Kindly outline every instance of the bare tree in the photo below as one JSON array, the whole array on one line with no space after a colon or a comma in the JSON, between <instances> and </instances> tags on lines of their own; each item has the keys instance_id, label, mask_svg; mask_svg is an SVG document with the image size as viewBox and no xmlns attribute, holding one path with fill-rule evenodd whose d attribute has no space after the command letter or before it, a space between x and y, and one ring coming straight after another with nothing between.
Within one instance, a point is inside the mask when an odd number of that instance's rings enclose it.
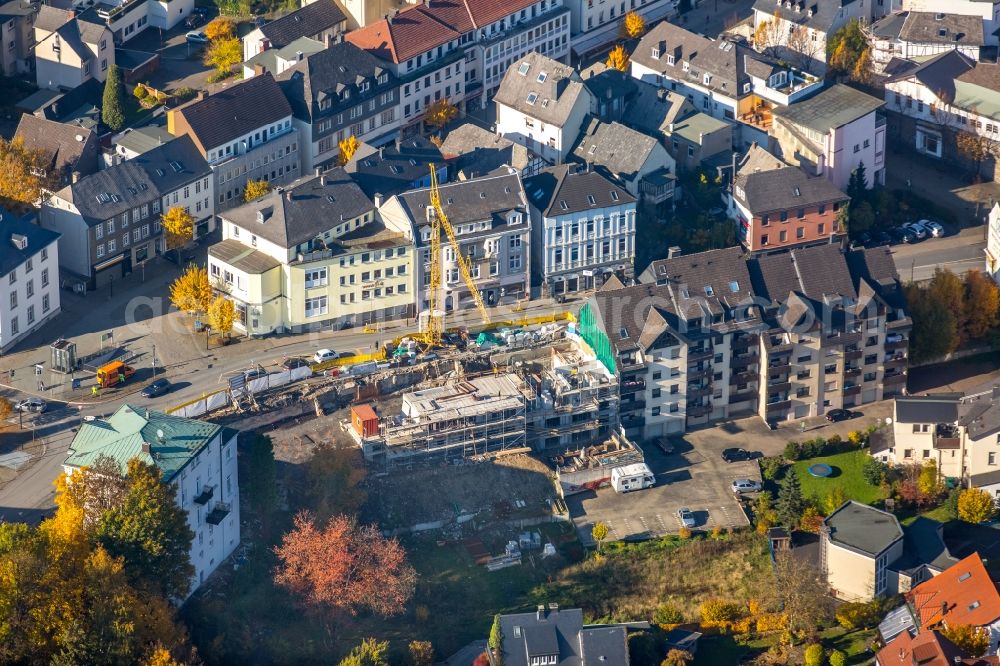
<instances>
[{"instance_id":1,"label":"bare tree","mask_svg":"<svg viewBox=\"0 0 1000 666\"><path fill-rule=\"evenodd\" d=\"M817 57L823 50L821 42L810 37L809 30L803 26L795 26L791 31L787 39L787 47L790 52L789 56L798 64L800 68L809 72L816 61Z\"/></svg>"},{"instance_id":2,"label":"bare tree","mask_svg":"<svg viewBox=\"0 0 1000 666\"><path fill-rule=\"evenodd\" d=\"M815 631L821 623L833 617L833 603L827 592L827 586L823 575L813 563L801 557L794 556L789 552L782 552L777 555L770 589L772 603L787 613L789 620L789 628L793 633L806 634Z\"/></svg>"}]
</instances>

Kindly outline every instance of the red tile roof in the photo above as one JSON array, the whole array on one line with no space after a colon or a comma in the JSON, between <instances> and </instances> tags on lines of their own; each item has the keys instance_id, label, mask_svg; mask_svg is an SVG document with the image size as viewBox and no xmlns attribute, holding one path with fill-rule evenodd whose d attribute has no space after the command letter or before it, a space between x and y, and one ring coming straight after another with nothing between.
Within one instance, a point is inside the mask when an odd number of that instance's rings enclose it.
<instances>
[{"instance_id":1,"label":"red tile roof","mask_svg":"<svg viewBox=\"0 0 1000 666\"><path fill-rule=\"evenodd\" d=\"M535 0L425 0L420 4L400 11L393 17L381 19L369 25L347 33L347 40L379 57L398 64L458 38L464 33L483 28L505 17L531 6Z\"/></svg>"},{"instance_id":2,"label":"red tile roof","mask_svg":"<svg viewBox=\"0 0 1000 666\"><path fill-rule=\"evenodd\" d=\"M973 553L938 575L912 589L906 596L919 621L919 626L926 628L942 622L949 625L966 624L985 626L1000 618L1000 593L988 574L978 553Z\"/></svg>"},{"instance_id":3,"label":"red tile roof","mask_svg":"<svg viewBox=\"0 0 1000 666\"><path fill-rule=\"evenodd\" d=\"M876 656L877 664L881 666L913 666L917 663L921 666L954 666L954 656L961 656L960 650L949 641L934 631L924 631L913 638L909 632L905 631L878 652Z\"/></svg>"}]
</instances>

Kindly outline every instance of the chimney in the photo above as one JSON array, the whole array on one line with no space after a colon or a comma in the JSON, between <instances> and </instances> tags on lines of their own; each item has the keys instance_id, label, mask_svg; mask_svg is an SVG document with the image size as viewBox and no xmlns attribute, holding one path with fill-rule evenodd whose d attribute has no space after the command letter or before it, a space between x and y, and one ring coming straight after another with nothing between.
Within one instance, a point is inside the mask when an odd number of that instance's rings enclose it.
<instances>
[{"instance_id":1,"label":"chimney","mask_svg":"<svg viewBox=\"0 0 1000 666\"><path fill-rule=\"evenodd\" d=\"M330 33L326 33L323 40L324 42L324 48L329 49L333 42L333 37Z\"/></svg>"},{"instance_id":2,"label":"chimney","mask_svg":"<svg viewBox=\"0 0 1000 666\"><path fill-rule=\"evenodd\" d=\"M941 603L941 615L944 616L947 614L948 610L948 604L946 601Z\"/></svg>"},{"instance_id":3,"label":"chimney","mask_svg":"<svg viewBox=\"0 0 1000 666\"><path fill-rule=\"evenodd\" d=\"M142 444L142 452L148 455L151 455L151 446L149 442L144 441Z\"/></svg>"},{"instance_id":4,"label":"chimney","mask_svg":"<svg viewBox=\"0 0 1000 666\"><path fill-rule=\"evenodd\" d=\"M553 602L549 602L549 610L552 612L558 612L559 608L559 607L558 603Z\"/></svg>"},{"instance_id":5,"label":"chimney","mask_svg":"<svg viewBox=\"0 0 1000 666\"><path fill-rule=\"evenodd\" d=\"M395 140L395 148L398 154L399 153L401 152L401 146L402 142L400 137L398 135Z\"/></svg>"},{"instance_id":6,"label":"chimney","mask_svg":"<svg viewBox=\"0 0 1000 666\"><path fill-rule=\"evenodd\" d=\"M536 612L536 617L537 621L545 621L545 606L542 604L538 604Z\"/></svg>"},{"instance_id":7,"label":"chimney","mask_svg":"<svg viewBox=\"0 0 1000 666\"><path fill-rule=\"evenodd\" d=\"M285 194L286 200L291 203L293 196L292 198L293 193L292 190L288 190Z\"/></svg>"},{"instance_id":8,"label":"chimney","mask_svg":"<svg viewBox=\"0 0 1000 666\"><path fill-rule=\"evenodd\" d=\"M382 159L384 155L384 146L379 146L378 151L379 155L379 159Z\"/></svg>"},{"instance_id":9,"label":"chimney","mask_svg":"<svg viewBox=\"0 0 1000 666\"><path fill-rule=\"evenodd\" d=\"M380 208L382 204L383 198L383 194L376 192L373 197L373 201L376 208Z\"/></svg>"},{"instance_id":10,"label":"chimney","mask_svg":"<svg viewBox=\"0 0 1000 666\"><path fill-rule=\"evenodd\" d=\"M262 38L259 42L261 52L268 50L271 46L270 40L266 38Z\"/></svg>"},{"instance_id":11,"label":"chimney","mask_svg":"<svg viewBox=\"0 0 1000 666\"><path fill-rule=\"evenodd\" d=\"M321 176L323 173L323 168L320 166L316 166L314 170L314 175L317 176Z\"/></svg>"},{"instance_id":12,"label":"chimney","mask_svg":"<svg viewBox=\"0 0 1000 666\"><path fill-rule=\"evenodd\" d=\"M74 170L71 174L71 182L73 183L77 183L81 177L81 173L78 171Z\"/></svg>"},{"instance_id":13,"label":"chimney","mask_svg":"<svg viewBox=\"0 0 1000 666\"><path fill-rule=\"evenodd\" d=\"M261 76L266 73L266 67L261 63L254 63L254 76Z\"/></svg>"},{"instance_id":14,"label":"chimney","mask_svg":"<svg viewBox=\"0 0 1000 666\"><path fill-rule=\"evenodd\" d=\"M200 89L197 93L196 99L200 101L206 99L207 95L206 91Z\"/></svg>"},{"instance_id":15,"label":"chimney","mask_svg":"<svg viewBox=\"0 0 1000 666\"><path fill-rule=\"evenodd\" d=\"M682 249L678 246L672 246L668 248L668 254L667 259L671 259L681 255Z\"/></svg>"},{"instance_id":16,"label":"chimney","mask_svg":"<svg viewBox=\"0 0 1000 666\"><path fill-rule=\"evenodd\" d=\"M343 33L338 32L334 37L333 41L336 45L337 44L343 43L344 37Z\"/></svg>"}]
</instances>

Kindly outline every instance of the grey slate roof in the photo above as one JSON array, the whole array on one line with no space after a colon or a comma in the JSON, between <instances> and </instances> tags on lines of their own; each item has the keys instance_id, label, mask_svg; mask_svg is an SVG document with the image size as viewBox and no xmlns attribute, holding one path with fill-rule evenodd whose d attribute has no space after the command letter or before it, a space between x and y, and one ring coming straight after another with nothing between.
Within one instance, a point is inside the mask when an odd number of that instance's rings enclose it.
<instances>
[{"instance_id":1,"label":"grey slate roof","mask_svg":"<svg viewBox=\"0 0 1000 666\"><path fill-rule=\"evenodd\" d=\"M283 47L275 49L268 49L259 53L243 63L245 67L252 69L258 64L262 65L267 72L275 72L278 58L287 61L294 61L298 52L302 52L304 56L316 53L326 48L323 43L308 37L300 37Z\"/></svg>"},{"instance_id":2,"label":"grey slate roof","mask_svg":"<svg viewBox=\"0 0 1000 666\"><path fill-rule=\"evenodd\" d=\"M959 418L959 407L962 395L955 392L923 396L919 395L903 396L897 397L895 401L895 418L897 422L906 424L915 423L939 423L943 424L956 423Z\"/></svg>"},{"instance_id":3,"label":"grey slate roof","mask_svg":"<svg viewBox=\"0 0 1000 666\"><path fill-rule=\"evenodd\" d=\"M666 21L662 21L647 32L632 53L631 60L655 71L670 79L687 82L716 92L735 99L744 97L743 84L749 82L745 69L744 59L757 57L753 51L734 42L725 40L713 41ZM704 74L711 74L711 79L708 85L704 83ZM668 55L674 56L674 65L668 65ZM653 56L654 46L660 54L658 58ZM689 63L688 72L683 69L683 62Z\"/></svg>"},{"instance_id":4,"label":"grey slate roof","mask_svg":"<svg viewBox=\"0 0 1000 666\"><path fill-rule=\"evenodd\" d=\"M139 154L146 152L177 138L168 132L165 126L159 125L148 125L138 128L126 128L115 140L115 144L121 146L127 150Z\"/></svg>"},{"instance_id":5,"label":"grey slate roof","mask_svg":"<svg viewBox=\"0 0 1000 666\"><path fill-rule=\"evenodd\" d=\"M224 212L221 216L232 223L284 248L291 248L310 241L344 221L350 220L374 209L374 204L342 169L332 169L321 176L303 177L283 187L276 188L261 198ZM262 212L264 221L258 221L258 212Z\"/></svg>"},{"instance_id":6,"label":"grey slate roof","mask_svg":"<svg viewBox=\"0 0 1000 666\"><path fill-rule=\"evenodd\" d=\"M273 48L279 48L283 47L300 37L315 35L333 27L346 20L345 16L333 0L317 0L299 9L266 24L259 29L270 42Z\"/></svg>"},{"instance_id":7,"label":"grey slate roof","mask_svg":"<svg viewBox=\"0 0 1000 666\"><path fill-rule=\"evenodd\" d=\"M344 168L367 195L372 198L377 194L381 194L384 198L405 191L430 175L429 164L434 163L436 169L442 169L444 160L441 151L426 139L417 136L378 148L362 143L353 157Z\"/></svg>"},{"instance_id":8,"label":"grey slate roof","mask_svg":"<svg viewBox=\"0 0 1000 666\"><path fill-rule=\"evenodd\" d=\"M670 90L636 79L635 93L627 106L622 122L628 126L652 136L669 133L670 125L682 117L686 117L696 110L686 97Z\"/></svg>"},{"instance_id":9,"label":"grey slate roof","mask_svg":"<svg viewBox=\"0 0 1000 666\"><path fill-rule=\"evenodd\" d=\"M600 100L618 98L623 99L628 98L635 94L639 80L615 68L606 67L603 63L598 62L590 70L591 75L583 79L584 85L594 98Z\"/></svg>"},{"instance_id":10,"label":"grey slate roof","mask_svg":"<svg viewBox=\"0 0 1000 666\"><path fill-rule=\"evenodd\" d=\"M506 165L522 170L528 165L528 156L526 148L494 133L471 122L467 122L450 131L440 147L441 152L445 159L454 162L456 168L466 173L469 177L488 174Z\"/></svg>"},{"instance_id":11,"label":"grey slate roof","mask_svg":"<svg viewBox=\"0 0 1000 666\"><path fill-rule=\"evenodd\" d=\"M328 48L306 56L302 61L278 75L277 79L297 118L309 121L316 115L328 115L353 106L373 95L382 93L396 86L396 79L385 63L366 51L349 42L332 43ZM358 85L359 77L363 80L368 79L371 90L366 94L361 93ZM318 105L321 100L331 100L331 109L320 114ZM388 75L388 83L378 85L375 80L382 74ZM340 93L349 88L350 98L341 102Z\"/></svg>"},{"instance_id":12,"label":"grey slate roof","mask_svg":"<svg viewBox=\"0 0 1000 666\"><path fill-rule=\"evenodd\" d=\"M519 177L515 174L504 174L453 182L440 185L439 190L442 207L453 226L471 222L490 221L489 229L485 233L494 233L491 228L506 224L505 213L516 210L522 212L526 222L528 207ZM409 218L419 228L427 225L426 209L429 204L428 187L409 191L397 196L398 202ZM466 234L458 238L469 238L475 234Z\"/></svg>"},{"instance_id":13,"label":"grey slate roof","mask_svg":"<svg viewBox=\"0 0 1000 666\"><path fill-rule=\"evenodd\" d=\"M495 101L548 124L563 127L576 106L585 87L579 76L573 68L533 51L510 65L494 97ZM520 70L525 63L529 67L525 74L521 74Z\"/></svg>"},{"instance_id":14,"label":"grey slate roof","mask_svg":"<svg viewBox=\"0 0 1000 666\"><path fill-rule=\"evenodd\" d=\"M134 207L154 200L178 188L199 178L211 175L211 169L190 138L182 136L129 160L83 178L60 191L59 195L71 200L89 225L97 224ZM98 200L99 195L110 195L104 202Z\"/></svg>"},{"instance_id":15,"label":"grey slate roof","mask_svg":"<svg viewBox=\"0 0 1000 666\"><path fill-rule=\"evenodd\" d=\"M808 207L822 204L849 200L847 195L822 176L810 176L797 167L789 166L758 171L754 165L738 170L735 182L736 186L742 190L744 196L739 196L734 189L734 196L754 214Z\"/></svg>"},{"instance_id":16,"label":"grey slate roof","mask_svg":"<svg viewBox=\"0 0 1000 666\"><path fill-rule=\"evenodd\" d=\"M43 228L33 222L36 216L33 212L20 217L15 216L12 212L0 210L0 275L5 276L59 238L59 233ZM13 240L15 236L26 239L28 243L23 251L14 245Z\"/></svg>"},{"instance_id":17,"label":"grey slate roof","mask_svg":"<svg viewBox=\"0 0 1000 666\"><path fill-rule=\"evenodd\" d=\"M597 208L610 208L632 203L636 201L626 190L594 171L577 171L570 165L565 164L542 170L539 174L525 180L523 186L532 206L541 210L544 217L549 218L572 214Z\"/></svg>"},{"instance_id":18,"label":"grey slate roof","mask_svg":"<svg viewBox=\"0 0 1000 666\"><path fill-rule=\"evenodd\" d=\"M611 626L607 627L585 627L580 634L581 649L583 657L583 664L587 666L600 666L604 664L627 664L629 658L627 644L627 635L626 628L622 626Z\"/></svg>"},{"instance_id":19,"label":"grey slate roof","mask_svg":"<svg viewBox=\"0 0 1000 666\"><path fill-rule=\"evenodd\" d=\"M292 115L291 107L271 74L266 73L218 90L202 99L197 99L174 111L185 118L197 142L204 152L232 142L242 136L273 124Z\"/></svg>"},{"instance_id":20,"label":"grey slate roof","mask_svg":"<svg viewBox=\"0 0 1000 666\"><path fill-rule=\"evenodd\" d=\"M47 168L60 179L68 179L72 171L77 171L82 175L88 175L98 170L97 160L98 140L95 132L77 125L60 123L28 114L23 114L19 122L14 136L23 138L26 148L43 151L52 158Z\"/></svg>"},{"instance_id":21,"label":"grey slate roof","mask_svg":"<svg viewBox=\"0 0 1000 666\"><path fill-rule=\"evenodd\" d=\"M754 10L770 15L780 12L781 18L805 27L822 32L828 32L834 27L844 22L837 20L841 18L841 9L859 0L798 0L789 8L784 3L778 5L772 0L756 0L753 6Z\"/></svg>"},{"instance_id":22,"label":"grey slate roof","mask_svg":"<svg viewBox=\"0 0 1000 666\"><path fill-rule=\"evenodd\" d=\"M959 46L980 46L985 44L982 16L965 15L947 12L943 13L909 11L899 32L899 39L913 43L935 43Z\"/></svg>"},{"instance_id":23,"label":"grey slate roof","mask_svg":"<svg viewBox=\"0 0 1000 666\"><path fill-rule=\"evenodd\" d=\"M532 657L558 655L557 666L589 666L622 665L628 662L626 639L626 630L624 626L584 626L582 611L578 609L546 609L530 613L520 613L500 616L500 627L503 638L501 646L503 663L507 666L529 666Z\"/></svg>"},{"instance_id":24,"label":"grey slate roof","mask_svg":"<svg viewBox=\"0 0 1000 666\"><path fill-rule=\"evenodd\" d=\"M656 139L617 122L607 123L591 116L572 152L573 156L578 160L601 167L611 174L632 181L656 150L664 150Z\"/></svg>"},{"instance_id":25,"label":"grey slate roof","mask_svg":"<svg viewBox=\"0 0 1000 666\"><path fill-rule=\"evenodd\" d=\"M90 43L93 43L93 31L89 23L76 19L72 13L49 6L41 5L35 20L35 28L58 34L63 46L72 49L83 62L92 59L94 55L85 44L84 32L90 36ZM41 39L54 39L51 34Z\"/></svg>"},{"instance_id":26,"label":"grey slate roof","mask_svg":"<svg viewBox=\"0 0 1000 666\"><path fill-rule=\"evenodd\" d=\"M226 239L214 244L209 247L209 255L215 257L236 268L248 274L259 275L267 272L281 265L277 260L263 252L247 246L235 239Z\"/></svg>"},{"instance_id":27,"label":"grey slate roof","mask_svg":"<svg viewBox=\"0 0 1000 666\"><path fill-rule=\"evenodd\" d=\"M754 285L754 293L776 303L785 301L790 293L794 292L816 301L823 301L825 296L857 299L857 293L844 253L838 245L826 244L810 247L794 248L786 252L754 257L749 262L749 268Z\"/></svg>"},{"instance_id":28,"label":"grey slate roof","mask_svg":"<svg viewBox=\"0 0 1000 666\"><path fill-rule=\"evenodd\" d=\"M830 540L834 543L866 554L873 557L877 556L898 540L903 538L903 531L894 515L855 501L849 500L823 521L824 525L830 528Z\"/></svg>"},{"instance_id":29,"label":"grey slate roof","mask_svg":"<svg viewBox=\"0 0 1000 666\"><path fill-rule=\"evenodd\" d=\"M836 84L806 99L784 107L780 107L773 110L774 115L790 122L824 134L831 130L847 124L865 116L884 105L884 100L872 96L842 84Z\"/></svg>"},{"instance_id":30,"label":"grey slate roof","mask_svg":"<svg viewBox=\"0 0 1000 666\"><path fill-rule=\"evenodd\" d=\"M957 50L949 50L922 63L907 62L899 66L897 72L887 82L899 81L914 77L921 83L936 94L940 94L949 99L953 99L955 94L954 80L969 71L974 69L975 63Z\"/></svg>"}]
</instances>

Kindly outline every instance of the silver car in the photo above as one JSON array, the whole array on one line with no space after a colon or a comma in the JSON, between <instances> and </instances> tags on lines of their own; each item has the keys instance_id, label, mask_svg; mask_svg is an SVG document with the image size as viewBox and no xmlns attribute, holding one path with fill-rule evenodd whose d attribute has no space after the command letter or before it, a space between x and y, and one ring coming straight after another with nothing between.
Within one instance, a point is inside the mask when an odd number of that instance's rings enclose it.
<instances>
[{"instance_id":1,"label":"silver car","mask_svg":"<svg viewBox=\"0 0 1000 666\"><path fill-rule=\"evenodd\" d=\"M750 479L737 479L732 482L732 490L734 493L755 492L759 491L762 485L758 482Z\"/></svg>"},{"instance_id":2,"label":"silver car","mask_svg":"<svg viewBox=\"0 0 1000 666\"><path fill-rule=\"evenodd\" d=\"M677 513L678 517L683 527L692 528L697 524L693 513L688 507L681 507Z\"/></svg>"},{"instance_id":3,"label":"silver car","mask_svg":"<svg viewBox=\"0 0 1000 666\"><path fill-rule=\"evenodd\" d=\"M40 413L45 411L46 407L45 401L37 397L31 397L20 402L15 406L15 410L19 412L33 412Z\"/></svg>"}]
</instances>

